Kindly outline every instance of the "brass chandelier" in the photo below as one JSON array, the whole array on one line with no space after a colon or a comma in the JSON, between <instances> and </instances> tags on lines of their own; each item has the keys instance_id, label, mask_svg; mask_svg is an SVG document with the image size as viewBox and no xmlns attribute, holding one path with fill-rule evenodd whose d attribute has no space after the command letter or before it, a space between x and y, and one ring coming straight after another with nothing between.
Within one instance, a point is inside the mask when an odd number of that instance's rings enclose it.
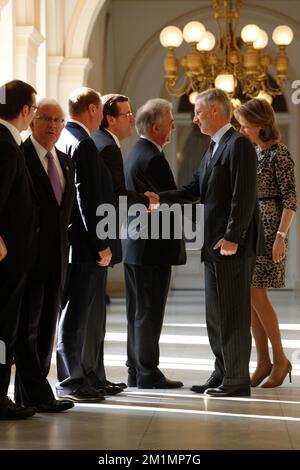
<instances>
[{"instance_id":1,"label":"brass chandelier","mask_svg":"<svg viewBox=\"0 0 300 470\"><path fill-rule=\"evenodd\" d=\"M166 89L170 95L177 96L196 94L203 90L212 87L220 88L228 92L234 98L238 92L251 98L263 95L271 97L282 93L282 87L287 77L288 65L288 58L284 49L293 41L293 31L289 26L283 25L278 26L273 30L272 38L279 50L274 62L276 73L275 79L270 79L270 73L268 69L272 62L271 56L262 52L268 42L268 36L266 32L253 24L246 25L241 31L242 42L237 36L241 8L244 0L213 0L214 19L217 26L217 41L212 33L206 30L204 25L197 21L191 21L184 27L183 32L176 26L167 26L160 32L160 42L168 51L164 63ZM183 56L179 64L175 51L181 44L183 39L190 44L190 51ZM178 85L180 63L184 71L183 83Z\"/></svg>"}]
</instances>

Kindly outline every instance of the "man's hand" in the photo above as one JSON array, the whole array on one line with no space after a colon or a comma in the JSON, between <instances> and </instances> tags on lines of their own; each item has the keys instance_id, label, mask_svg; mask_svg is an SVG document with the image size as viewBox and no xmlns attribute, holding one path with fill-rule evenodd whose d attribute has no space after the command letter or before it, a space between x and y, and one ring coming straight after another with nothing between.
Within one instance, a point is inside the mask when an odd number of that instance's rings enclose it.
<instances>
[{"instance_id":1,"label":"man's hand","mask_svg":"<svg viewBox=\"0 0 300 470\"><path fill-rule=\"evenodd\" d=\"M5 244L4 241L0 235L0 263L7 255L7 249Z\"/></svg>"},{"instance_id":2,"label":"man's hand","mask_svg":"<svg viewBox=\"0 0 300 470\"><path fill-rule=\"evenodd\" d=\"M104 267L108 266L110 262L112 257L112 253L109 247L104 250L98 252L99 257L99 261L97 261L97 264L102 267Z\"/></svg>"},{"instance_id":3,"label":"man's hand","mask_svg":"<svg viewBox=\"0 0 300 470\"><path fill-rule=\"evenodd\" d=\"M224 239L220 239L215 245L212 249L216 250L220 248L220 254L226 256L231 256L236 254L238 248L238 244L233 242L228 241Z\"/></svg>"},{"instance_id":4,"label":"man's hand","mask_svg":"<svg viewBox=\"0 0 300 470\"><path fill-rule=\"evenodd\" d=\"M150 212L154 209L158 208L160 203L160 199L158 195L156 193L147 191L147 192L144 193L145 196L148 197L149 201L148 212Z\"/></svg>"}]
</instances>

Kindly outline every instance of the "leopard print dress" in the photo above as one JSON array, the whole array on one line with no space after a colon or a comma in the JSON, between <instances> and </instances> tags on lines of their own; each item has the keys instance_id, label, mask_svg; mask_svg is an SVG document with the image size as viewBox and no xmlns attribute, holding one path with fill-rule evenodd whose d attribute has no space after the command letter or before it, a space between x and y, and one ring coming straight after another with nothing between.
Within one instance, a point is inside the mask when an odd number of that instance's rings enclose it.
<instances>
[{"instance_id":1,"label":"leopard print dress","mask_svg":"<svg viewBox=\"0 0 300 470\"><path fill-rule=\"evenodd\" d=\"M285 144L279 142L264 150L257 150L258 161L257 176L258 194L259 204L266 242L266 254L263 256L257 256L255 268L251 286L258 288L283 288L285 285L285 279L286 257L279 263L272 262L272 249L281 218L283 208L296 210L297 199L295 186L294 163ZM287 249L288 239L286 239L286 247Z\"/></svg>"}]
</instances>

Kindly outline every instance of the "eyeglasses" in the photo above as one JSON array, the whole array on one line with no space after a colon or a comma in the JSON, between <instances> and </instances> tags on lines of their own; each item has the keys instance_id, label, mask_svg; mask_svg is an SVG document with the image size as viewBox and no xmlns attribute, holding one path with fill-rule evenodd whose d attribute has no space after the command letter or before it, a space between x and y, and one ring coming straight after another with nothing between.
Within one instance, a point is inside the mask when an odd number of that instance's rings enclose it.
<instances>
[{"instance_id":1,"label":"eyeglasses","mask_svg":"<svg viewBox=\"0 0 300 470\"><path fill-rule=\"evenodd\" d=\"M47 123L54 122L56 124L64 124L64 119L60 118L54 118L50 116L35 116L34 119L37 119L43 121Z\"/></svg>"},{"instance_id":2,"label":"eyeglasses","mask_svg":"<svg viewBox=\"0 0 300 470\"><path fill-rule=\"evenodd\" d=\"M35 112L38 108L36 105L30 105L30 108L33 108Z\"/></svg>"},{"instance_id":3,"label":"eyeglasses","mask_svg":"<svg viewBox=\"0 0 300 470\"><path fill-rule=\"evenodd\" d=\"M128 113L118 113L117 116L126 116L127 118L132 117L135 115L131 112L126 112Z\"/></svg>"}]
</instances>

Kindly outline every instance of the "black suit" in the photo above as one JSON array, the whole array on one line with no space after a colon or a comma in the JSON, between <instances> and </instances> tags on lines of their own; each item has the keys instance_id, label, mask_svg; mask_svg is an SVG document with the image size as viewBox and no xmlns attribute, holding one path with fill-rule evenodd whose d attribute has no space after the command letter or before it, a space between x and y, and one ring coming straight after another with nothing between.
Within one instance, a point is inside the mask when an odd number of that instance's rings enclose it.
<instances>
[{"instance_id":1,"label":"black suit","mask_svg":"<svg viewBox=\"0 0 300 470\"><path fill-rule=\"evenodd\" d=\"M111 134L105 130L99 130L91 136L92 137L99 152L111 174L115 193L117 197L122 196L127 196L127 200L128 206L137 203L144 204L147 208L149 204L149 199L145 196L134 191L128 190L125 185L124 171L122 153Z\"/></svg>"},{"instance_id":2,"label":"black suit","mask_svg":"<svg viewBox=\"0 0 300 470\"><path fill-rule=\"evenodd\" d=\"M208 165L206 156L202 159L199 171L190 183L181 190L161 194L161 201L191 202L198 198L204 205L204 242L202 250L202 259L205 263L206 319L210 344L216 358L213 376L226 385L249 385L249 365L251 346L250 323L251 308L250 301L250 283L256 254L262 253L264 248L264 240L257 201L256 184L256 173L257 157L253 146L249 140L231 128L226 132ZM238 252L231 256L224 256L212 248L222 238L238 244Z\"/></svg>"},{"instance_id":3,"label":"black suit","mask_svg":"<svg viewBox=\"0 0 300 470\"><path fill-rule=\"evenodd\" d=\"M57 392L59 396L75 391L83 384L96 385L99 380L105 381L105 373L103 359L103 350L105 330L105 288L107 268L98 266L96 262L99 258L98 252L110 247L113 255L111 265L121 261L120 241L111 239L98 239L96 229L99 219L96 214L97 207L103 203L116 204L111 177L91 138L83 128L76 123L68 122L58 142L59 148L71 156L75 164L76 197L72 217L72 223L70 231L70 262L64 296L64 304L65 308L60 317L58 328L58 343L57 356L58 378Z\"/></svg>"},{"instance_id":4,"label":"black suit","mask_svg":"<svg viewBox=\"0 0 300 470\"><path fill-rule=\"evenodd\" d=\"M8 253L5 259L0 262L0 339L5 345L6 358L1 357L0 372L0 399L6 396L9 384L11 365L19 324L21 300L28 272L35 260L38 232L38 207L28 171L25 164L24 156L9 130L4 126L0 124L0 234L6 245Z\"/></svg>"},{"instance_id":5,"label":"black suit","mask_svg":"<svg viewBox=\"0 0 300 470\"><path fill-rule=\"evenodd\" d=\"M127 363L129 373L136 376L138 386L144 386L157 382L163 375L158 368L159 362L159 343L171 274L171 265L178 265L186 263L186 257L183 239L172 238L172 228L171 230L171 239L135 239L128 238L124 241L123 248L125 273L128 328ZM164 156L153 143L141 137L130 152L125 162L125 174L126 188L141 193L149 190L155 192L177 188L170 168Z\"/></svg>"},{"instance_id":6,"label":"black suit","mask_svg":"<svg viewBox=\"0 0 300 470\"><path fill-rule=\"evenodd\" d=\"M57 154L65 180L65 184L62 202L59 207L48 176L30 138L25 141L23 148L27 165L40 205L40 227L37 260L29 274L22 303L21 326L18 336L16 351L16 362L17 368L15 394L16 402L30 405L46 403L54 398L52 390L47 378L50 367L57 317L61 300L62 289L66 274L68 259L68 229L75 191L73 162L68 156L57 150Z\"/></svg>"}]
</instances>

